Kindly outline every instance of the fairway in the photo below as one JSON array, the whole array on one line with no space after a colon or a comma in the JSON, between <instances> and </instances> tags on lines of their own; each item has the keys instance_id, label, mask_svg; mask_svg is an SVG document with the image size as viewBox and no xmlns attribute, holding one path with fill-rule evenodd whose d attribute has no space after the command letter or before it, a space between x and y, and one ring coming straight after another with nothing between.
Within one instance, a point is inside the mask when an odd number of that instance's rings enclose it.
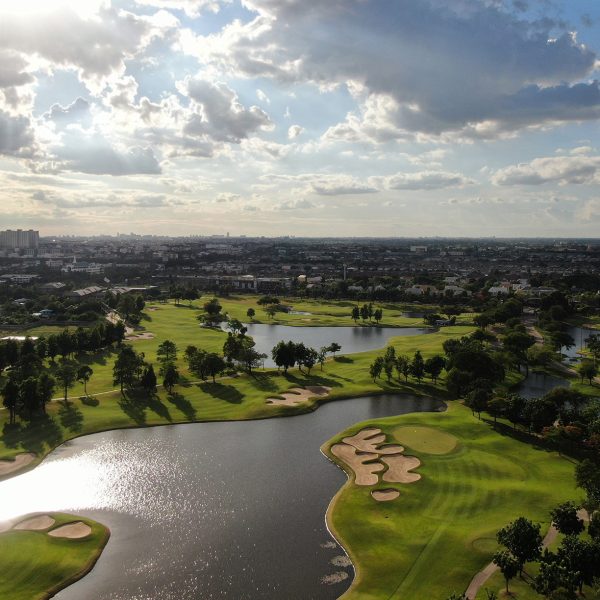
<instances>
[{"instance_id":1,"label":"fairway","mask_svg":"<svg viewBox=\"0 0 600 600\"><path fill-rule=\"evenodd\" d=\"M423 478L412 485L392 485L380 482L375 489L396 488L401 496L393 502L377 503L370 497L371 487L359 487L348 481L334 499L328 512L328 523L348 551L357 570L357 576L350 590L343 596L344 600L372 600L386 598L397 600L442 599L465 590L472 577L489 562L496 545L494 541L497 530L516 517L523 515L542 524L543 533L549 527L549 510L557 504L574 497L574 464L555 453L539 449L499 434L487 424L473 417L469 409L452 402L445 413L407 415L356 424L325 444L323 448L334 461L339 462L328 451L332 445L366 427L376 426L388 434L388 441L405 444L406 453L418 457L422 463L418 470Z\"/></svg>"},{"instance_id":2,"label":"fairway","mask_svg":"<svg viewBox=\"0 0 600 600\"><path fill-rule=\"evenodd\" d=\"M82 521L91 527L92 533L83 539L71 539L51 537L46 531L23 531L11 530L0 534L0 598L8 600L44 600L84 576L93 566L108 541L109 533L107 528L94 521L68 515L52 513L55 522L52 529L74 521Z\"/></svg>"}]
</instances>

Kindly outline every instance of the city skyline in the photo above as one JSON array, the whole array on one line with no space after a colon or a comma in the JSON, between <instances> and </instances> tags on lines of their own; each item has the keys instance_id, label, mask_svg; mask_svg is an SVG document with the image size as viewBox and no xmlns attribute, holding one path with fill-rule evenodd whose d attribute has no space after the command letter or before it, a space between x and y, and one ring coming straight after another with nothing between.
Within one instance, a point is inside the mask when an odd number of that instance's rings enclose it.
<instances>
[{"instance_id":1,"label":"city skyline","mask_svg":"<svg viewBox=\"0 0 600 600\"><path fill-rule=\"evenodd\" d=\"M596 237L600 220L600 124L600 7L594 2L466 0L447 5L439 0L409 1L223 0L104 0L56 1L26 0L0 8L0 178L5 191L0 213L1 229L39 229L44 236L123 231L159 235L230 235L370 237Z\"/></svg>"}]
</instances>

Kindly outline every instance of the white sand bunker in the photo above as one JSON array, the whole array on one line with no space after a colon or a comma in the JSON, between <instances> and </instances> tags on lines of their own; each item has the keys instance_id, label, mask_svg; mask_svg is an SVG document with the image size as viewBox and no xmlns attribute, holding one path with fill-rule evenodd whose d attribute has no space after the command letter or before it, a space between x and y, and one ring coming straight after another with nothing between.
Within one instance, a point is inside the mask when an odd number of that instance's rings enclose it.
<instances>
[{"instance_id":1,"label":"white sand bunker","mask_svg":"<svg viewBox=\"0 0 600 600\"><path fill-rule=\"evenodd\" d=\"M13 528L15 530L20 530L41 531L45 530L49 528L55 524L55 519L47 515L39 515L24 520L16 524Z\"/></svg>"},{"instance_id":2,"label":"white sand bunker","mask_svg":"<svg viewBox=\"0 0 600 600\"><path fill-rule=\"evenodd\" d=\"M374 428L365 428L353 436L343 438L343 442L350 445L363 452L371 452L380 454L399 454L405 450L402 446L390 444L386 446L380 447L382 443L386 441L386 436L380 429Z\"/></svg>"},{"instance_id":3,"label":"white sand bunker","mask_svg":"<svg viewBox=\"0 0 600 600\"><path fill-rule=\"evenodd\" d=\"M369 486L378 484L378 477L377 473L384 470L385 466L378 462L367 462L377 460L378 455L373 453L360 453L353 447L347 444L337 444L331 447L331 452L349 466L355 474L355 484L362 486Z\"/></svg>"},{"instance_id":4,"label":"white sand bunker","mask_svg":"<svg viewBox=\"0 0 600 600\"><path fill-rule=\"evenodd\" d=\"M347 555L342 555L334 557L331 561L330 561L332 565L340 567L344 567L344 568L352 566L352 563L350 559Z\"/></svg>"},{"instance_id":5,"label":"white sand bunker","mask_svg":"<svg viewBox=\"0 0 600 600\"><path fill-rule=\"evenodd\" d=\"M137 333L127 335L125 339L135 341L138 340L149 340L154 338L155 336L156 335L150 332L144 332L135 334Z\"/></svg>"},{"instance_id":6,"label":"white sand bunker","mask_svg":"<svg viewBox=\"0 0 600 600\"><path fill-rule=\"evenodd\" d=\"M420 466L421 462L418 458L412 456L399 455L385 456L380 459L388 465L388 469L382 476L383 481L391 483L412 483L421 479L421 475L417 473L410 473L409 471Z\"/></svg>"},{"instance_id":7,"label":"white sand bunker","mask_svg":"<svg viewBox=\"0 0 600 600\"><path fill-rule=\"evenodd\" d=\"M394 500L399 497L400 493L398 490L392 489L387 489L383 490L372 490L371 495L376 501L383 502L390 501Z\"/></svg>"},{"instance_id":8,"label":"white sand bunker","mask_svg":"<svg viewBox=\"0 0 600 600\"><path fill-rule=\"evenodd\" d=\"M306 401L313 397L318 396L320 397L325 396L331 391L331 387L321 386L306 386L305 388L295 387L281 394L281 398L267 398L266 403L274 405L281 405L292 406Z\"/></svg>"},{"instance_id":9,"label":"white sand bunker","mask_svg":"<svg viewBox=\"0 0 600 600\"><path fill-rule=\"evenodd\" d=\"M74 539L78 539L86 537L91 534L91 527L83 522L79 521L60 526L48 533L51 537Z\"/></svg>"},{"instance_id":10,"label":"white sand bunker","mask_svg":"<svg viewBox=\"0 0 600 600\"><path fill-rule=\"evenodd\" d=\"M342 443L335 444L330 449L331 453L344 462L355 474L355 485L371 486L379 484L379 473L382 473L382 481L389 483L397 483L408 484L416 482L421 478L421 474L409 472L421 465L420 460L413 456L407 456L403 454L404 450L402 446L394 444L385 445L386 435L378 428L368 427L351 436L343 438ZM381 502L395 500L401 493L396 489L372 490L371 495L376 501Z\"/></svg>"},{"instance_id":11,"label":"white sand bunker","mask_svg":"<svg viewBox=\"0 0 600 600\"><path fill-rule=\"evenodd\" d=\"M17 471L23 468L31 463L35 458L35 454L31 453L23 453L18 455L12 460L0 460L0 477L8 475Z\"/></svg>"}]
</instances>

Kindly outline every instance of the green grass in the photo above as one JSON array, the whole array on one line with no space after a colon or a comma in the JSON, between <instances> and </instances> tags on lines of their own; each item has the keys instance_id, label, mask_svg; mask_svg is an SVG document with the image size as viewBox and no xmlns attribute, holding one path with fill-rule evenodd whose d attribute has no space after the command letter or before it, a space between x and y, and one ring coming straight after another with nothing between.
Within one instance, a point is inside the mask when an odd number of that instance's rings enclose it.
<instances>
[{"instance_id":1,"label":"green grass","mask_svg":"<svg viewBox=\"0 0 600 600\"><path fill-rule=\"evenodd\" d=\"M357 569L357 576L350 590L342 597L346 600L446 598L452 591L463 592L473 576L489 562L496 546L495 537L497 530L516 517L523 515L541 524L544 533L549 525L549 510L557 504L578 495L574 488L573 463L557 454L523 443L496 431L487 423L474 418L469 410L457 403L451 403L447 412L405 415L356 424L326 443L323 448L327 452L331 445L367 426L377 426L388 434L387 442L401 442L407 453L419 457L423 463L416 471L422 475L421 481L408 485L380 483L379 488L396 487L402 493L396 501L378 504L370 497L370 487L357 487L349 480L337 494L328 513L328 522L349 553ZM454 449L449 448L452 437L459 440ZM444 453L432 453L431 448Z\"/></svg>"},{"instance_id":2,"label":"green grass","mask_svg":"<svg viewBox=\"0 0 600 600\"><path fill-rule=\"evenodd\" d=\"M94 521L64 514L50 513L56 520L54 527L74 521L83 521L91 527L92 532L87 538L78 539L52 538L42 531L8 531L0 534L0 598L7 600L40 600L49 598L60 590L78 580L91 570L107 541L109 536L108 529Z\"/></svg>"},{"instance_id":3,"label":"green grass","mask_svg":"<svg viewBox=\"0 0 600 600\"><path fill-rule=\"evenodd\" d=\"M6 411L0 409L0 458L8 458L24 451L36 452L39 461L48 452L62 442L77 436L107 429L197 421L232 420L250 419L295 414L316 408L317 400L295 407L266 405L265 399L298 385L320 384L332 387L330 398L346 398L364 394L391 391L444 394L443 379L435 386L425 381L418 385L413 379L406 384L396 381L389 383L383 380L373 383L368 374L368 366L380 350L328 360L323 371L315 366L310 377L300 373L297 369L284 376L275 370L259 370L254 378L246 375L219 379L216 383L195 383L196 378L188 372L182 357L184 348L190 343L211 351L220 351L226 336L224 332L200 327L196 319L198 309L159 304L146 311L145 329L155 335L154 339L134 341L132 345L152 362L156 362L156 350L161 341L169 339L175 340L179 348L178 366L184 378L183 384L176 387L171 397L161 387L155 399L139 393L129 393L124 397L113 389L112 372L116 349L81 358L92 367L94 374L88 385L89 398L83 397L83 386L79 383L69 392L70 402L53 402L48 408L48 419L30 423L24 422L12 429L4 428L8 415ZM443 340L470 333L472 326L445 327L439 332L425 335L391 338L398 352L411 355L419 348L425 357L442 352Z\"/></svg>"}]
</instances>

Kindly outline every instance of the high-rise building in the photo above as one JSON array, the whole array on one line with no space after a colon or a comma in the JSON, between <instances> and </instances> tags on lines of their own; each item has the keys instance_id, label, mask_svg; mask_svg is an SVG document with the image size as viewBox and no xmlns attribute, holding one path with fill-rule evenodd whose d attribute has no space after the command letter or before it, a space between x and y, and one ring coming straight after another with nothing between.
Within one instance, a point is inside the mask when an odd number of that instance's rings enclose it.
<instances>
[{"instance_id":1,"label":"high-rise building","mask_svg":"<svg viewBox=\"0 0 600 600\"><path fill-rule=\"evenodd\" d=\"M36 249L39 245L39 232L32 230L10 230L0 231L0 248L21 249Z\"/></svg>"}]
</instances>

